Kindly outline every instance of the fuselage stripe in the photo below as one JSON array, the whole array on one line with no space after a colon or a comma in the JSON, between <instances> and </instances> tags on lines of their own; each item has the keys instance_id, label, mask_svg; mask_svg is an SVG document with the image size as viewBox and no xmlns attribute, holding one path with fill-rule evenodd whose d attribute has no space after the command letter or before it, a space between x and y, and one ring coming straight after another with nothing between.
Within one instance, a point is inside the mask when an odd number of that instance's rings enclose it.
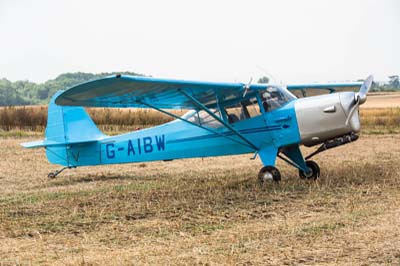
<instances>
[{"instance_id":1,"label":"fuselage stripe","mask_svg":"<svg viewBox=\"0 0 400 266\"><path fill-rule=\"evenodd\" d=\"M219 137L236 135L232 132L228 131L229 132L223 132L219 133L222 135L216 134L211 134L193 137L186 138L173 140L167 141L168 144L172 143L176 143L190 141L201 140ZM271 126L267 127L257 128L243 130L239 130L240 133L245 134L249 134L263 132L278 130L282 129L282 127L280 126Z\"/></svg>"}]
</instances>

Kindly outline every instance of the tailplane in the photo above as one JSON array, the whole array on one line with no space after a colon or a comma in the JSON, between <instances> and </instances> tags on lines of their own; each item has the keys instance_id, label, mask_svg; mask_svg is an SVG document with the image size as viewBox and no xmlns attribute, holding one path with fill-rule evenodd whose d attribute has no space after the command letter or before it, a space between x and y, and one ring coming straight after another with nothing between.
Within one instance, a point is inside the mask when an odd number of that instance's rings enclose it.
<instances>
[{"instance_id":1,"label":"tailplane","mask_svg":"<svg viewBox=\"0 0 400 266\"><path fill-rule=\"evenodd\" d=\"M67 148L68 146L82 144L88 144L102 139L106 137L98 128L83 107L60 106L55 104L55 99L64 91L58 91L52 98L48 106L48 116L45 136L44 140L25 143L20 144L26 148L30 148L45 147L48 160L52 163L67 166L74 166L69 163Z\"/></svg>"}]
</instances>

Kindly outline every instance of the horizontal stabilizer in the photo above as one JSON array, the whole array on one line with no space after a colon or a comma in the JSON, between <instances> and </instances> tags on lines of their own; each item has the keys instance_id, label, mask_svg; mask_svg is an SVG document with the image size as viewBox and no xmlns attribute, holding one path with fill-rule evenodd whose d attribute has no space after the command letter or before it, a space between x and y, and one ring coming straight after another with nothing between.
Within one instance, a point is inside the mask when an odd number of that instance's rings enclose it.
<instances>
[{"instance_id":1,"label":"horizontal stabilizer","mask_svg":"<svg viewBox=\"0 0 400 266\"><path fill-rule=\"evenodd\" d=\"M76 141L74 142L60 142L45 140L35 141L31 142L21 143L21 147L22 146L26 148L31 148L48 147L52 147L68 145L80 144L87 143L95 142L99 141L97 139L95 140Z\"/></svg>"}]
</instances>

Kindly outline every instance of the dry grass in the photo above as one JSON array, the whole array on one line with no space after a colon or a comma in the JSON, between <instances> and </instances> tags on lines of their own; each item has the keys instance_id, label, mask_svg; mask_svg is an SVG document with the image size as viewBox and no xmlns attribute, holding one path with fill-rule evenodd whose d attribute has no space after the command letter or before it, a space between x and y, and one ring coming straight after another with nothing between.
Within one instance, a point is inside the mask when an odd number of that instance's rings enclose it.
<instances>
[{"instance_id":1,"label":"dry grass","mask_svg":"<svg viewBox=\"0 0 400 266\"><path fill-rule=\"evenodd\" d=\"M101 130L108 132L113 132L130 131L139 128L148 127L161 124L166 123L174 119L157 111L150 109L132 109L110 108L89 108L88 111L89 114ZM178 110L171 112L177 115L182 115L186 112Z\"/></svg>"},{"instance_id":2,"label":"dry grass","mask_svg":"<svg viewBox=\"0 0 400 266\"><path fill-rule=\"evenodd\" d=\"M172 118L153 110L142 109L90 108L88 112L100 129L107 134L114 134L131 131L135 130L139 128L144 128L168 122L172 120ZM25 136L34 134L34 132L44 132L47 120L47 107L34 106L36 107L10 107L0 108L0 136ZM394 133L400 133L400 104L398 107L388 108L361 108L360 112L364 133L378 134L385 133L393 134ZM177 115L183 115L185 111L178 110L173 112Z\"/></svg>"},{"instance_id":3,"label":"dry grass","mask_svg":"<svg viewBox=\"0 0 400 266\"><path fill-rule=\"evenodd\" d=\"M28 140L0 139L2 158L0 164L0 265L141 265L145 264L160 265L400 265L400 259L400 163L400 135L368 135L351 144L329 151L314 158L322 167L322 178L316 183L300 180L295 170L280 162L278 164L284 178L280 185L271 183L261 190L254 180L262 163L249 160L250 155L109 166L76 169L68 171L55 180L47 180L46 174L55 168L46 162L43 150L24 150L17 143Z\"/></svg>"},{"instance_id":4,"label":"dry grass","mask_svg":"<svg viewBox=\"0 0 400 266\"><path fill-rule=\"evenodd\" d=\"M88 108L87 111L94 121L102 131L111 133L134 130L138 128L144 128L168 122L172 120L172 118L157 111L149 109L138 109L104 108ZM5 131L36 131L43 132L46 126L47 120L47 106L29 106L17 107L13 106L11 107L0 107L0 130ZM182 110L171 111L177 115L182 115L186 112Z\"/></svg>"},{"instance_id":5,"label":"dry grass","mask_svg":"<svg viewBox=\"0 0 400 266\"><path fill-rule=\"evenodd\" d=\"M364 133L377 134L387 133L391 134L396 133L400 133L400 106L395 108L362 108L360 111L361 120L362 126L362 130Z\"/></svg>"},{"instance_id":6,"label":"dry grass","mask_svg":"<svg viewBox=\"0 0 400 266\"><path fill-rule=\"evenodd\" d=\"M7 131L15 130L34 131L44 131L47 121L47 107L43 106L29 106L17 107L12 106L8 107L0 107L0 130Z\"/></svg>"}]
</instances>

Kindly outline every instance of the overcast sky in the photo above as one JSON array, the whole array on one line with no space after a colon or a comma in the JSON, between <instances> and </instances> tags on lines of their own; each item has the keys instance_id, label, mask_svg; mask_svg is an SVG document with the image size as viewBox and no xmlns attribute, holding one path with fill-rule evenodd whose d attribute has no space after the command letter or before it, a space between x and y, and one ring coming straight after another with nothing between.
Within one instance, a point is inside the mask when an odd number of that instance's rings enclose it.
<instances>
[{"instance_id":1,"label":"overcast sky","mask_svg":"<svg viewBox=\"0 0 400 266\"><path fill-rule=\"evenodd\" d=\"M0 0L0 76L13 80L26 80L42 82L65 72L93 72L130 71L154 76L195 80L234 81L248 82L251 77L256 78L265 75L271 76L275 82L294 83L299 82L352 80L365 77L370 73L374 74L376 80L385 80L389 74L400 74L400 0L321 0L283 1L265 0L261 1L207 0L196 1L184 0L109 1L91 0Z\"/></svg>"}]
</instances>

